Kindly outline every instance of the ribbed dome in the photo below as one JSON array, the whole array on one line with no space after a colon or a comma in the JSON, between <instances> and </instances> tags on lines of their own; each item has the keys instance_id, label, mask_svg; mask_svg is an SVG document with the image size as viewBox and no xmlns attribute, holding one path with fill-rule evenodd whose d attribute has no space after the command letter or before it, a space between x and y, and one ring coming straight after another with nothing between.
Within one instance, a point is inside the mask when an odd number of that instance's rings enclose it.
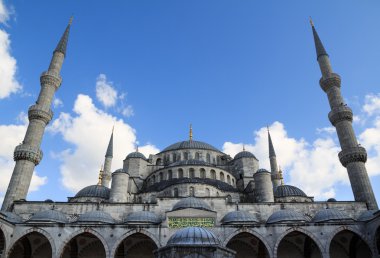
<instances>
[{"instance_id":1,"label":"ribbed dome","mask_svg":"<svg viewBox=\"0 0 380 258\"><path fill-rule=\"evenodd\" d=\"M248 224L259 223L258 219L252 214L246 211L242 211L238 210L240 211L233 211L226 214L221 220L222 224Z\"/></svg>"},{"instance_id":2,"label":"ribbed dome","mask_svg":"<svg viewBox=\"0 0 380 258\"><path fill-rule=\"evenodd\" d=\"M186 149L199 149L210 150L220 152L217 148L214 147L209 144L203 142L191 140L192 141L188 140L190 141L186 141L178 142L169 146L162 151L163 152L175 150Z\"/></svg>"},{"instance_id":3,"label":"ribbed dome","mask_svg":"<svg viewBox=\"0 0 380 258\"><path fill-rule=\"evenodd\" d=\"M259 169L255 172L258 173L271 173L269 171L263 168Z\"/></svg>"},{"instance_id":4,"label":"ribbed dome","mask_svg":"<svg viewBox=\"0 0 380 258\"><path fill-rule=\"evenodd\" d=\"M90 185L92 186L88 186L80 190L75 196L75 198L82 197L96 197L100 198L109 199L110 193L110 189L107 187L100 185Z\"/></svg>"},{"instance_id":5,"label":"ribbed dome","mask_svg":"<svg viewBox=\"0 0 380 258\"><path fill-rule=\"evenodd\" d=\"M135 212L128 214L124 220L124 223L131 224L157 224L161 223L161 220L159 216L152 212L148 211L138 211L140 212Z\"/></svg>"},{"instance_id":6,"label":"ribbed dome","mask_svg":"<svg viewBox=\"0 0 380 258\"><path fill-rule=\"evenodd\" d=\"M321 210L316 213L312 221L316 223L324 222L343 221L352 220L352 218L348 216L345 212L335 209L323 209L325 210Z\"/></svg>"},{"instance_id":7,"label":"ribbed dome","mask_svg":"<svg viewBox=\"0 0 380 258\"><path fill-rule=\"evenodd\" d=\"M12 223L21 223L23 220L19 215L12 212L6 211L0 211L1 218L2 217L4 217L4 219Z\"/></svg>"},{"instance_id":8,"label":"ribbed dome","mask_svg":"<svg viewBox=\"0 0 380 258\"><path fill-rule=\"evenodd\" d=\"M33 216L32 214L31 218L27 221L30 222L49 222L66 223L69 221L68 220L65 214L59 211L55 210L46 210L35 213Z\"/></svg>"},{"instance_id":9,"label":"ribbed dome","mask_svg":"<svg viewBox=\"0 0 380 258\"><path fill-rule=\"evenodd\" d=\"M169 165L171 167L177 166L194 165L198 165L205 166L210 165L210 164L206 162L201 160L191 159L189 160L183 160L175 162Z\"/></svg>"},{"instance_id":10,"label":"ribbed dome","mask_svg":"<svg viewBox=\"0 0 380 258\"><path fill-rule=\"evenodd\" d=\"M219 245L219 241L217 237L211 232L208 230L204 228L198 227L188 227L179 230L168 240L167 245L193 245L210 246L214 246Z\"/></svg>"},{"instance_id":11,"label":"ribbed dome","mask_svg":"<svg viewBox=\"0 0 380 258\"><path fill-rule=\"evenodd\" d=\"M358 218L357 221L362 221L360 222L367 221L371 220L376 217L374 214L374 213L378 211L376 210L369 210L362 212Z\"/></svg>"},{"instance_id":12,"label":"ribbed dome","mask_svg":"<svg viewBox=\"0 0 380 258\"><path fill-rule=\"evenodd\" d=\"M234 158L234 159L247 158L253 158L257 159L251 152L247 151L242 151L238 153L237 153Z\"/></svg>"},{"instance_id":13,"label":"ribbed dome","mask_svg":"<svg viewBox=\"0 0 380 258\"><path fill-rule=\"evenodd\" d=\"M334 198L330 198L326 201L329 202L336 202L338 201Z\"/></svg>"},{"instance_id":14,"label":"ribbed dome","mask_svg":"<svg viewBox=\"0 0 380 258\"><path fill-rule=\"evenodd\" d=\"M177 210L189 208L204 210L212 211L210 207L207 203L200 199L193 197L188 197L181 200L174 205L172 210L174 211Z\"/></svg>"},{"instance_id":15,"label":"ribbed dome","mask_svg":"<svg viewBox=\"0 0 380 258\"><path fill-rule=\"evenodd\" d=\"M89 222L108 223L113 223L115 222L111 215L109 213L102 211L90 211L79 216L77 222Z\"/></svg>"},{"instance_id":16,"label":"ribbed dome","mask_svg":"<svg viewBox=\"0 0 380 258\"><path fill-rule=\"evenodd\" d=\"M146 157L141 153L137 151L135 152L131 152L133 153L128 154L126 158L128 159L129 158L140 158L146 160Z\"/></svg>"},{"instance_id":17,"label":"ribbed dome","mask_svg":"<svg viewBox=\"0 0 380 258\"><path fill-rule=\"evenodd\" d=\"M268 224L277 223L297 222L306 222L311 221L306 216L300 213L293 210L280 210L275 212L268 218L267 222Z\"/></svg>"},{"instance_id":18,"label":"ribbed dome","mask_svg":"<svg viewBox=\"0 0 380 258\"><path fill-rule=\"evenodd\" d=\"M279 185L281 186L277 186L274 193L274 197L278 198L281 197L298 196L307 197L307 195L300 189L294 186L288 185Z\"/></svg>"}]
</instances>

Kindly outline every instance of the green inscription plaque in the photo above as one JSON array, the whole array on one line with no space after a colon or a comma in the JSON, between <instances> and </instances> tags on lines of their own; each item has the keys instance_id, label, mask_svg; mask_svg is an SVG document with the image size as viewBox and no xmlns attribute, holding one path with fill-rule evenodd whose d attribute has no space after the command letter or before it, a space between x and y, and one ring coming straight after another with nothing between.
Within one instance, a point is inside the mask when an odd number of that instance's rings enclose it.
<instances>
[{"instance_id":1,"label":"green inscription plaque","mask_svg":"<svg viewBox=\"0 0 380 258\"><path fill-rule=\"evenodd\" d=\"M198 218L190 217L169 217L168 223L169 227L170 228L174 228L193 227L214 227L215 223L215 219L213 218L208 217L204 218L202 217Z\"/></svg>"}]
</instances>

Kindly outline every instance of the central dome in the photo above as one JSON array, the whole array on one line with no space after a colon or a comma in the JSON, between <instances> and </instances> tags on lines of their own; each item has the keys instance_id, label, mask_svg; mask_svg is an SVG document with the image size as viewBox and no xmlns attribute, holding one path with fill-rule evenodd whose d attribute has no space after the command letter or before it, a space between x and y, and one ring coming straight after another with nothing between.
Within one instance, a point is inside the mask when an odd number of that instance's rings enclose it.
<instances>
[{"instance_id":1,"label":"central dome","mask_svg":"<svg viewBox=\"0 0 380 258\"><path fill-rule=\"evenodd\" d=\"M203 142L191 140L187 140L189 141L184 141L178 142L169 146L162 151L163 152L176 150L185 149L199 149L210 150L218 152L220 152L218 149L209 144Z\"/></svg>"}]
</instances>

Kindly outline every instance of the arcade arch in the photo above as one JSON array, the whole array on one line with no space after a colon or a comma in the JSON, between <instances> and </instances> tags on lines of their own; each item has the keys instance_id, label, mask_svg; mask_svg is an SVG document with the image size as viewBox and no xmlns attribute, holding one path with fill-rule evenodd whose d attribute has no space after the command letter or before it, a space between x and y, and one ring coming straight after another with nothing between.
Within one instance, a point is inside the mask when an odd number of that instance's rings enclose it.
<instances>
[{"instance_id":1,"label":"arcade arch","mask_svg":"<svg viewBox=\"0 0 380 258\"><path fill-rule=\"evenodd\" d=\"M342 230L335 235L331 240L329 249L330 257L345 258L357 258L366 257L371 258L372 254L370 249L365 241L357 234L349 230Z\"/></svg>"},{"instance_id":2,"label":"arcade arch","mask_svg":"<svg viewBox=\"0 0 380 258\"><path fill-rule=\"evenodd\" d=\"M50 243L48 239L42 234L38 232L31 232L18 239L14 245L13 245L8 254L9 258L52 258L52 248Z\"/></svg>"},{"instance_id":3,"label":"arcade arch","mask_svg":"<svg viewBox=\"0 0 380 258\"><path fill-rule=\"evenodd\" d=\"M277 251L277 257L280 258L322 258L321 253L317 245L311 237L299 231L292 231L284 236L281 240L278 246Z\"/></svg>"},{"instance_id":4,"label":"arcade arch","mask_svg":"<svg viewBox=\"0 0 380 258\"><path fill-rule=\"evenodd\" d=\"M244 258L248 257L255 258L270 258L269 253L264 243L258 238L251 234L246 232L243 232L236 235L230 239L226 246L226 247L235 251L236 253L236 258Z\"/></svg>"},{"instance_id":5,"label":"arcade arch","mask_svg":"<svg viewBox=\"0 0 380 258\"><path fill-rule=\"evenodd\" d=\"M124 257L133 258L153 258L154 256L153 251L157 249L158 248L154 241L149 237L144 234L140 233L134 233L123 240L119 245L116 250L115 257L113 258L126 258Z\"/></svg>"},{"instance_id":6,"label":"arcade arch","mask_svg":"<svg viewBox=\"0 0 380 258\"><path fill-rule=\"evenodd\" d=\"M61 258L69 258L73 257L84 258L106 258L106 252L102 243L98 237L88 232L85 232L77 235L73 238L65 245Z\"/></svg>"},{"instance_id":7,"label":"arcade arch","mask_svg":"<svg viewBox=\"0 0 380 258\"><path fill-rule=\"evenodd\" d=\"M0 227L0 256L1 258L6 248L6 242L4 233L1 229Z\"/></svg>"}]
</instances>

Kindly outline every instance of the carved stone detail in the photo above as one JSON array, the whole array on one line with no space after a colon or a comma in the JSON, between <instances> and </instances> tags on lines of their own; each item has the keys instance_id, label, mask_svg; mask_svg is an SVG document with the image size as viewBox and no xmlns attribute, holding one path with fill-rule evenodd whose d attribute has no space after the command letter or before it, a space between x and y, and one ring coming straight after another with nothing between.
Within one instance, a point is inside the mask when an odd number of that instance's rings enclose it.
<instances>
[{"instance_id":1,"label":"carved stone detail","mask_svg":"<svg viewBox=\"0 0 380 258\"><path fill-rule=\"evenodd\" d=\"M345 105L341 105L343 106L336 107L331 110L328 115L330 122L335 126L338 122L345 121L351 121L352 123L353 118L353 114L352 109Z\"/></svg>"},{"instance_id":2,"label":"carved stone detail","mask_svg":"<svg viewBox=\"0 0 380 258\"><path fill-rule=\"evenodd\" d=\"M36 165L38 165L41 160L42 160L43 154L41 150L37 148L27 145L23 144L19 144L21 145L16 146L14 153L14 161L21 160L27 160L32 162Z\"/></svg>"},{"instance_id":3,"label":"carved stone detail","mask_svg":"<svg viewBox=\"0 0 380 258\"><path fill-rule=\"evenodd\" d=\"M53 116L53 112L50 110L47 112L41 109L38 104L34 104L36 105L33 105L29 108L28 113L29 120L36 119L38 119L44 121L46 125L47 124L50 122Z\"/></svg>"},{"instance_id":4,"label":"carved stone detail","mask_svg":"<svg viewBox=\"0 0 380 258\"><path fill-rule=\"evenodd\" d=\"M41 85L50 85L55 87L57 91L62 82L62 79L60 75L52 72L50 71L45 71L47 72L43 72L40 77L40 81Z\"/></svg>"},{"instance_id":5,"label":"carved stone detail","mask_svg":"<svg viewBox=\"0 0 380 258\"><path fill-rule=\"evenodd\" d=\"M348 166L346 165L353 162L366 162L367 160L367 153L365 149L365 148L358 146L359 147L354 147L344 150L342 150L338 155L341 163L344 167Z\"/></svg>"},{"instance_id":6,"label":"carved stone detail","mask_svg":"<svg viewBox=\"0 0 380 258\"><path fill-rule=\"evenodd\" d=\"M333 73L327 78L321 78L319 82L322 89L326 92L332 87L340 87L341 85L341 77L337 74Z\"/></svg>"}]
</instances>

